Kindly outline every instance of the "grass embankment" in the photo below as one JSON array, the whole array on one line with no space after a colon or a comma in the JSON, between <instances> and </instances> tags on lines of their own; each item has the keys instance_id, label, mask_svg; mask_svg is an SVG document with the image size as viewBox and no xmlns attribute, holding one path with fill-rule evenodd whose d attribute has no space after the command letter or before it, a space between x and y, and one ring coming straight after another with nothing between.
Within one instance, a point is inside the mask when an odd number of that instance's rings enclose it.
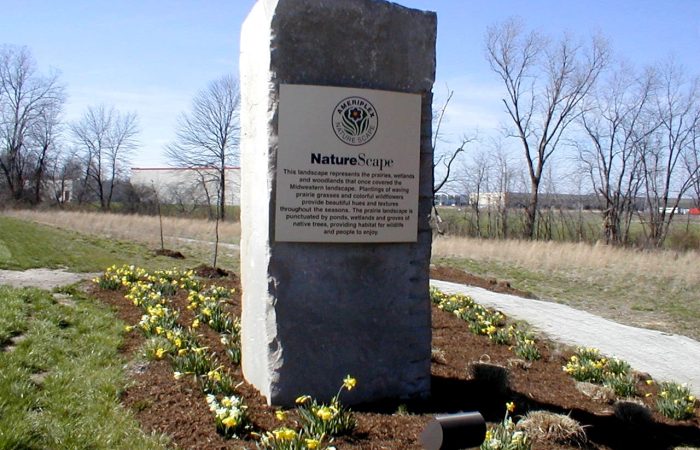
<instances>
[{"instance_id":1,"label":"grass embankment","mask_svg":"<svg viewBox=\"0 0 700 450\"><path fill-rule=\"evenodd\" d=\"M43 267L50 268L65 268L71 271L80 272L100 271L113 264L133 264L156 268L182 267L196 264L191 260L176 260L164 257L155 257L153 252L141 244L116 240L105 237L91 236L13 218L0 216L0 269L20 270Z\"/></svg>"},{"instance_id":2,"label":"grass embankment","mask_svg":"<svg viewBox=\"0 0 700 450\"><path fill-rule=\"evenodd\" d=\"M479 240L466 238L438 238L433 243L433 263L457 267L477 275L509 281L513 287L530 292L543 299L565 304L597 314L622 323L682 334L700 340L700 252L681 253L656 251L648 252L602 246L548 242Z\"/></svg>"},{"instance_id":3,"label":"grass embankment","mask_svg":"<svg viewBox=\"0 0 700 450\"><path fill-rule=\"evenodd\" d=\"M161 437L144 435L132 415L119 405L119 393L125 386L124 362L117 352L124 326L109 310L73 292L69 303L58 303L50 293L33 289L16 289L0 286L0 346L5 348L0 354L0 449L69 449L82 448L105 449L123 448L156 449L163 448L167 441Z\"/></svg>"},{"instance_id":4,"label":"grass embankment","mask_svg":"<svg viewBox=\"0 0 700 450\"><path fill-rule=\"evenodd\" d=\"M103 238L116 239L141 243L153 249L160 248L160 228L158 216L129 215L92 212L18 210L7 210L1 214L8 216ZM185 256L212 265L213 251L213 242L215 238L215 222L204 219L195 219L172 217L163 217L163 230L165 247L182 252ZM240 226L238 222L219 222L219 239L220 243L217 266L234 271L238 269L238 245L240 234ZM113 263L100 266L102 270ZM129 263L140 265L137 260ZM194 266L189 262L188 266Z\"/></svg>"}]
</instances>

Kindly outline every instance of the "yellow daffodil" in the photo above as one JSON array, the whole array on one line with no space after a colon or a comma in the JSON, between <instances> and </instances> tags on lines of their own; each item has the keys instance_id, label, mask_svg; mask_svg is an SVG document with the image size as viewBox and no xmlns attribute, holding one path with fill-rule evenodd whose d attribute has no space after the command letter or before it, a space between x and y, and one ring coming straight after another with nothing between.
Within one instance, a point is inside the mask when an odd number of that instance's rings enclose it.
<instances>
[{"instance_id":1,"label":"yellow daffodil","mask_svg":"<svg viewBox=\"0 0 700 450\"><path fill-rule=\"evenodd\" d=\"M275 413L276 418L281 421L282 421L286 420L287 416L287 412L281 410L277 410Z\"/></svg>"},{"instance_id":2,"label":"yellow daffodil","mask_svg":"<svg viewBox=\"0 0 700 450\"><path fill-rule=\"evenodd\" d=\"M221 373L217 370L211 370L213 371L209 371L207 375L209 379L216 381L221 381L222 377Z\"/></svg>"},{"instance_id":3,"label":"yellow daffodil","mask_svg":"<svg viewBox=\"0 0 700 450\"><path fill-rule=\"evenodd\" d=\"M273 431L273 436L274 434L275 439L283 441L292 441L296 436L296 432L290 428L284 427Z\"/></svg>"},{"instance_id":4,"label":"yellow daffodil","mask_svg":"<svg viewBox=\"0 0 700 450\"><path fill-rule=\"evenodd\" d=\"M513 413L515 410L515 403L513 402L510 402L506 403L506 408L509 413Z\"/></svg>"},{"instance_id":5,"label":"yellow daffodil","mask_svg":"<svg viewBox=\"0 0 700 450\"><path fill-rule=\"evenodd\" d=\"M315 415L321 419L323 421L328 421L334 417L334 414L332 410L328 407L323 407L319 408L315 413Z\"/></svg>"},{"instance_id":6,"label":"yellow daffodil","mask_svg":"<svg viewBox=\"0 0 700 450\"><path fill-rule=\"evenodd\" d=\"M304 404L311 400L311 397L308 395L303 395L301 396L296 398L295 403L298 404Z\"/></svg>"},{"instance_id":7,"label":"yellow daffodil","mask_svg":"<svg viewBox=\"0 0 700 450\"><path fill-rule=\"evenodd\" d=\"M238 420L237 418L232 416L228 416L222 420L223 425L228 428L230 428L234 427L238 425Z\"/></svg>"},{"instance_id":8,"label":"yellow daffodil","mask_svg":"<svg viewBox=\"0 0 700 450\"><path fill-rule=\"evenodd\" d=\"M307 438L306 440L305 438L305 444L307 448L312 450L318 448L320 441L316 439L311 439Z\"/></svg>"},{"instance_id":9,"label":"yellow daffodil","mask_svg":"<svg viewBox=\"0 0 700 450\"><path fill-rule=\"evenodd\" d=\"M166 350L160 347L156 349L155 354L156 358L158 359L162 359L166 352Z\"/></svg>"},{"instance_id":10,"label":"yellow daffodil","mask_svg":"<svg viewBox=\"0 0 700 450\"><path fill-rule=\"evenodd\" d=\"M344 378L343 383L343 387L344 387L349 391L353 389L356 385L357 383L356 379L348 375Z\"/></svg>"}]
</instances>

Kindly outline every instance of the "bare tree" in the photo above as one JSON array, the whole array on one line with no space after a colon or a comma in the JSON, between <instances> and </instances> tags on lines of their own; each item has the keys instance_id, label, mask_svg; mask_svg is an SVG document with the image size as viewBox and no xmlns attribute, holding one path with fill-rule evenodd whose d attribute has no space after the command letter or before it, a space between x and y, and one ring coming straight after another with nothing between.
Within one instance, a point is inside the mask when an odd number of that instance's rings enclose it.
<instances>
[{"instance_id":1,"label":"bare tree","mask_svg":"<svg viewBox=\"0 0 700 450\"><path fill-rule=\"evenodd\" d=\"M46 181L47 189L50 194L52 199L60 208L67 202L81 198L81 193L77 192L80 188L75 182L80 179L84 171L83 165L78 153L78 149L74 147L66 149L61 147L55 155L50 159L48 167L48 176Z\"/></svg>"},{"instance_id":2,"label":"bare tree","mask_svg":"<svg viewBox=\"0 0 700 450\"><path fill-rule=\"evenodd\" d=\"M491 68L501 79L507 93L502 101L515 129L511 136L518 138L522 145L530 177L530 199L526 212L525 234L530 238L535 238L539 189L545 165L556 149L566 129L578 116L578 106L591 90L608 59L607 45L602 39L594 38L588 48L574 42L566 36L556 43L551 43L536 32L525 33L520 23L513 19L488 29L486 39L486 56Z\"/></svg>"},{"instance_id":3,"label":"bare tree","mask_svg":"<svg viewBox=\"0 0 700 450\"><path fill-rule=\"evenodd\" d=\"M42 201L42 191L47 179L47 175L52 159L60 157L59 140L61 128L59 117L61 113L61 105L57 102L51 102L39 113L36 119L29 129L28 137L31 160L34 161L31 177L31 183L33 187L33 196L32 203L37 204Z\"/></svg>"},{"instance_id":4,"label":"bare tree","mask_svg":"<svg viewBox=\"0 0 700 450\"><path fill-rule=\"evenodd\" d=\"M687 171L683 170L684 162L692 158L692 153L697 151L698 127L700 127L700 77L689 79L679 66L671 62L660 70L660 87L655 99L654 109L659 125L658 130L642 143L640 150L641 165L644 175L644 188L647 205L647 214L643 221L649 245L661 247L668 234L672 220L677 211L681 198L693 185L694 181L700 174L700 169L696 166Z\"/></svg>"},{"instance_id":5,"label":"bare tree","mask_svg":"<svg viewBox=\"0 0 700 450\"><path fill-rule=\"evenodd\" d=\"M655 94L656 76L654 71L647 70L639 76L629 65L622 64L611 75L604 86L583 106L580 122L587 138L587 142L577 141L580 163L589 176L595 193L601 200L603 207L602 216L602 237L607 244L624 244L628 243L630 224L637 209L636 200L642 178L640 171L641 159L638 151L641 143L657 130L660 125L649 110Z\"/></svg>"},{"instance_id":6,"label":"bare tree","mask_svg":"<svg viewBox=\"0 0 700 450\"><path fill-rule=\"evenodd\" d=\"M700 174L698 174L700 163L700 127L696 127L692 141L692 147L689 152L685 155L684 162L684 166L686 174L691 181L691 188L693 197L693 203L696 208L700 208Z\"/></svg>"},{"instance_id":7,"label":"bare tree","mask_svg":"<svg viewBox=\"0 0 700 450\"><path fill-rule=\"evenodd\" d=\"M491 171L490 157L484 151L480 151L471 155L471 160L467 163L462 164L460 178L463 184L463 191L469 193L469 202L473 212L475 224L475 236L482 237L482 223L481 211L483 207L482 201L485 192L490 189L489 182L489 178ZM491 205L486 205L489 209Z\"/></svg>"},{"instance_id":8,"label":"bare tree","mask_svg":"<svg viewBox=\"0 0 700 450\"><path fill-rule=\"evenodd\" d=\"M56 128L60 111L64 101L64 89L59 85L56 73L46 77L38 75L34 62L28 49L7 46L0 48L0 170L11 197L16 201L23 200L37 203L40 199L40 191L48 157L53 148Z\"/></svg>"},{"instance_id":9,"label":"bare tree","mask_svg":"<svg viewBox=\"0 0 700 450\"><path fill-rule=\"evenodd\" d=\"M178 120L176 141L167 146L166 154L171 164L175 166L191 168L199 171L205 187L210 176L216 181L218 218L225 219L226 185L226 169L237 162L239 154L239 138L240 126L239 121L240 99L238 82L233 76L227 75L209 83L206 89L199 92L195 98L190 113L181 115Z\"/></svg>"},{"instance_id":10,"label":"bare tree","mask_svg":"<svg viewBox=\"0 0 700 450\"><path fill-rule=\"evenodd\" d=\"M507 239L509 235L508 212L509 212L508 197L513 191L513 181L516 175L511 161L504 149L500 141L494 141L494 148L495 160L492 165L494 184L497 187L500 197L497 203L497 212L498 210L497 223L498 235L500 238Z\"/></svg>"},{"instance_id":11,"label":"bare tree","mask_svg":"<svg viewBox=\"0 0 700 450\"><path fill-rule=\"evenodd\" d=\"M96 194L102 210L110 210L115 185L118 178L123 175L128 165L129 157L137 145L136 138L138 131L137 117L135 113L122 114L113 107L107 108L103 105L88 107L82 118L70 126L75 145L80 148L85 168L83 180L83 190L90 190Z\"/></svg>"}]
</instances>

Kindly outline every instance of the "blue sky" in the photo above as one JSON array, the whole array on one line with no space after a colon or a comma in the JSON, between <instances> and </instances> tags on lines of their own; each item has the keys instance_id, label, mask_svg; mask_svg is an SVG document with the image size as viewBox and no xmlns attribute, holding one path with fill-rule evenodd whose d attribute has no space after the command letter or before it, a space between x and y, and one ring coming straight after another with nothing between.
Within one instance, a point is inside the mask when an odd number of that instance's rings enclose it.
<instances>
[{"instance_id":1,"label":"blue sky","mask_svg":"<svg viewBox=\"0 0 700 450\"><path fill-rule=\"evenodd\" d=\"M248 0L0 0L0 44L26 45L30 49L42 72L57 69L68 93L65 120L76 120L88 106L102 103L139 114L141 147L131 162L137 167L164 166L163 147L174 138L177 115L188 110L192 98L212 80L226 73L237 73L240 25L255 1ZM405 0L397 2L409 7L436 11L438 15L438 70L434 90L439 103L449 86L455 93L444 128L445 138L456 142L462 134L477 128L485 135L505 120L500 102L501 86L484 58L483 41L486 27L512 16L519 16L526 26L556 37L565 32L584 39L599 32L608 38L615 53L641 66L673 56L692 74L700 74L700 0L624 0L616 1L524 0L492 1L472 0Z\"/></svg>"}]
</instances>

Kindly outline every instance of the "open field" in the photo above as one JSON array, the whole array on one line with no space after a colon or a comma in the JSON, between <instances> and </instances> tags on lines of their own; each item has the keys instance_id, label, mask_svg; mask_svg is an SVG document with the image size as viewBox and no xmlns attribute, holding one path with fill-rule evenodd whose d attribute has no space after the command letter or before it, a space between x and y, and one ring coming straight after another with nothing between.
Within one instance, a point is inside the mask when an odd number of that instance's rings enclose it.
<instances>
[{"instance_id":1,"label":"open field","mask_svg":"<svg viewBox=\"0 0 700 450\"><path fill-rule=\"evenodd\" d=\"M540 298L566 304L627 324L682 334L700 340L700 252L643 251L580 243L484 240L467 238L437 237L433 245L433 263L458 267L480 276L509 281L515 288L533 293ZM100 236L111 236L127 240L146 243L154 248L159 245L158 218L151 216L133 216L93 213L7 211L3 214ZM211 245L182 239L209 241L213 235L212 222L193 219L164 218L166 240L166 247L181 251L192 258L207 261L211 254ZM237 244L240 234L239 223L224 223L220 232L222 243ZM235 271L238 267L238 250L234 247L222 249L221 266Z\"/></svg>"},{"instance_id":2,"label":"open field","mask_svg":"<svg viewBox=\"0 0 700 450\"><path fill-rule=\"evenodd\" d=\"M602 223L601 212L588 210L579 211L573 210L546 210L541 213L538 237L541 240L563 242L585 242L594 245L601 237L601 227ZM438 210L441 218L440 229L444 235L466 237L503 238L501 218L497 211L486 209L479 210L479 219L477 228L476 211L470 207L439 207ZM674 215L669 234L663 247L670 250L684 250L691 249L700 250L700 216ZM522 237L525 220L524 211L511 208L508 212L507 227L507 236L515 238ZM629 245L642 248L645 246L645 230L639 217L632 219L629 232Z\"/></svg>"}]
</instances>

